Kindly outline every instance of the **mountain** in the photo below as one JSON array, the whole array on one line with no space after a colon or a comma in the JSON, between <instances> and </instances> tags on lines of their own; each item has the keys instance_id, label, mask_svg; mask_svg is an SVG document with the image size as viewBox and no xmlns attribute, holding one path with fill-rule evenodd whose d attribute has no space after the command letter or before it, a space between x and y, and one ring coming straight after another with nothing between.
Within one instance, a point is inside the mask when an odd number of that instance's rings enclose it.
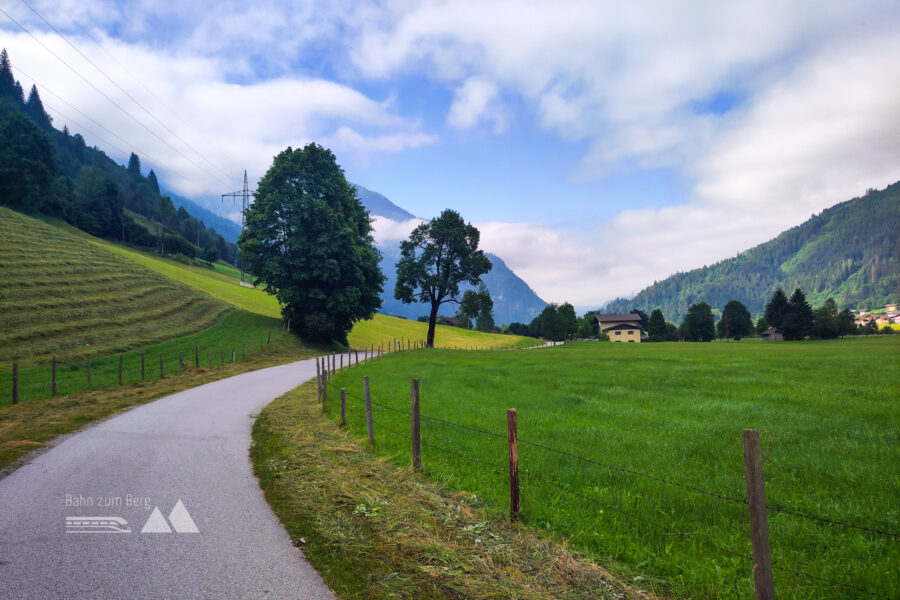
<instances>
[{"instance_id":1,"label":"mountain","mask_svg":"<svg viewBox=\"0 0 900 600\"><path fill-rule=\"evenodd\" d=\"M900 296L900 181L880 191L870 190L863 196L835 205L801 224L784 232L774 239L714 265L671 276L644 289L631 299L615 299L605 307L604 312L621 313L637 308L649 313L659 307L668 320L680 323L691 304L703 301L720 310L729 300L735 299L745 304L752 314L760 316L768 299L779 286L789 295L797 287L803 289L811 305L818 306L832 296L840 308L877 307L897 301Z\"/></svg>"},{"instance_id":2,"label":"mountain","mask_svg":"<svg viewBox=\"0 0 900 600\"><path fill-rule=\"evenodd\" d=\"M182 197L170 192L165 192L171 199L176 208L183 207L190 215L203 223L209 228L213 229L229 242L236 243L241 231L240 225L205 208L193 201Z\"/></svg>"},{"instance_id":3,"label":"mountain","mask_svg":"<svg viewBox=\"0 0 900 600\"><path fill-rule=\"evenodd\" d=\"M529 323L547 304L520 278L512 271L500 257L487 253L493 267L482 279L489 291L494 302L494 317L497 324L508 324L514 322ZM395 299L393 293L396 282L396 264L400 257L399 243L388 245L379 245L382 255L381 268L387 278L382 296L381 313L415 319L430 312L430 306L423 304L405 304ZM403 221L416 218L409 212L397 206L384 196L357 185L360 199L372 215ZM451 316L455 314L456 306L449 304L443 304L440 311L440 315Z\"/></svg>"},{"instance_id":4,"label":"mountain","mask_svg":"<svg viewBox=\"0 0 900 600\"><path fill-rule=\"evenodd\" d=\"M415 216L391 202L388 198L376 192L374 192L357 184L351 184L356 187L361 201L367 208L371 214L385 217L395 221L405 221L416 218Z\"/></svg>"}]
</instances>

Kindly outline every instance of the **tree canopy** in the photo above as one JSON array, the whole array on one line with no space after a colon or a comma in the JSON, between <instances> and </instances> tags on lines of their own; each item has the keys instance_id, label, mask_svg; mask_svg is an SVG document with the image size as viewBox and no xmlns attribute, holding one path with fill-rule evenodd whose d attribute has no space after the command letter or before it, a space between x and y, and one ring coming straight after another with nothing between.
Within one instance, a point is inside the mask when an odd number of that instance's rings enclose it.
<instances>
[{"instance_id":1,"label":"tree canopy","mask_svg":"<svg viewBox=\"0 0 900 600\"><path fill-rule=\"evenodd\" d=\"M659 342L666 340L666 322L661 310L657 308L651 312L648 323L647 330L650 341Z\"/></svg>"},{"instance_id":2,"label":"tree canopy","mask_svg":"<svg viewBox=\"0 0 900 600\"><path fill-rule=\"evenodd\" d=\"M717 333L719 338L730 338L737 341L744 337L751 335L754 331L754 325L749 311L744 304L736 300L731 300L725 306L722 312L722 316L720 320L717 324Z\"/></svg>"},{"instance_id":3,"label":"tree canopy","mask_svg":"<svg viewBox=\"0 0 900 600\"><path fill-rule=\"evenodd\" d=\"M478 247L480 234L477 228L465 222L458 212L448 209L438 217L415 228L408 239L401 243L401 256L397 264L397 280L394 292L395 298L405 303L424 302L431 306L427 339L427 347L433 347L436 321L440 305L448 302L459 303L460 287L464 282L476 287L480 282L480 277L491 269L491 262Z\"/></svg>"},{"instance_id":4,"label":"tree canopy","mask_svg":"<svg viewBox=\"0 0 900 600\"><path fill-rule=\"evenodd\" d=\"M348 183L332 152L313 142L300 149L287 148L276 156L271 166L259 183L254 202L245 213L245 228L239 239L241 258L249 272L281 302L283 318L290 323L291 329L310 339L345 341L355 321L372 318L381 304L380 295L385 278L379 267L380 254L374 245L370 217L358 198L355 188Z\"/></svg>"},{"instance_id":5,"label":"tree canopy","mask_svg":"<svg viewBox=\"0 0 900 600\"><path fill-rule=\"evenodd\" d=\"M704 342L712 341L715 337L715 323L711 308L709 304L705 302L692 304L681 326L681 336L689 341Z\"/></svg>"}]
</instances>

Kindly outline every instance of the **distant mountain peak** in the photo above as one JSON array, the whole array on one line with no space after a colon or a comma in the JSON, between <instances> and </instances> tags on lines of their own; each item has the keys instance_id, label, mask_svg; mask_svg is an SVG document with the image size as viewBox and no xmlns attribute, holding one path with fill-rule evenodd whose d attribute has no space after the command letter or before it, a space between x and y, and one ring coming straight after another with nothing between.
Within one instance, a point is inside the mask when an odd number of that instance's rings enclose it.
<instances>
[{"instance_id":1,"label":"distant mountain peak","mask_svg":"<svg viewBox=\"0 0 900 600\"><path fill-rule=\"evenodd\" d=\"M405 221L417 218L412 214L396 205L383 195L368 189L358 184L350 184L355 186L358 192L359 198L369 211L372 216L381 216L396 221Z\"/></svg>"}]
</instances>

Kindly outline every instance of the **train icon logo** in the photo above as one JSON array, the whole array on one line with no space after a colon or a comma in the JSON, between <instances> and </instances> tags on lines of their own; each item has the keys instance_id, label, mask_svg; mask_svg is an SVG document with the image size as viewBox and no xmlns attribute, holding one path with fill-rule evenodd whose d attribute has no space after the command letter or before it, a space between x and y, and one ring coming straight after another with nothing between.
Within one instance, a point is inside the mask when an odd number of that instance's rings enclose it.
<instances>
[{"instance_id":1,"label":"train icon logo","mask_svg":"<svg viewBox=\"0 0 900 600\"><path fill-rule=\"evenodd\" d=\"M66 533L132 533L126 520L120 517L96 516L78 516L74 517L66 517Z\"/></svg>"}]
</instances>

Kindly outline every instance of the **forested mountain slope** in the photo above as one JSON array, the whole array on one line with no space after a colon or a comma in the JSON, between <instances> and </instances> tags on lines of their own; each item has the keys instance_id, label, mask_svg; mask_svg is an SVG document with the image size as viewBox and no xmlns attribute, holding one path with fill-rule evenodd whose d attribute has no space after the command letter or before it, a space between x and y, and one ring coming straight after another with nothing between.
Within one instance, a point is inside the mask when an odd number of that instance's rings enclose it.
<instances>
[{"instance_id":1,"label":"forested mountain slope","mask_svg":"<svg viewBox=\"0 0 900 600\"><path fill-rule=\"evenodd\" d=\"M835 205L798 226L784 232L774 239L714 265L671 276L644 289L632 299L615 299L604 308L604 312L621 313L636 308L648 313L659 307L669 321L680 322L693 302L706 302L719 310L730 300L735 299L745 304L753 315L761 315L766 300L779 286L789 294L796 287L802 288L813 306L821 305L828 297L833 297L840 308L877 307L900 299L900 181L880 191L870 190L863 196Z\"/></svg>"}]
</instances>

